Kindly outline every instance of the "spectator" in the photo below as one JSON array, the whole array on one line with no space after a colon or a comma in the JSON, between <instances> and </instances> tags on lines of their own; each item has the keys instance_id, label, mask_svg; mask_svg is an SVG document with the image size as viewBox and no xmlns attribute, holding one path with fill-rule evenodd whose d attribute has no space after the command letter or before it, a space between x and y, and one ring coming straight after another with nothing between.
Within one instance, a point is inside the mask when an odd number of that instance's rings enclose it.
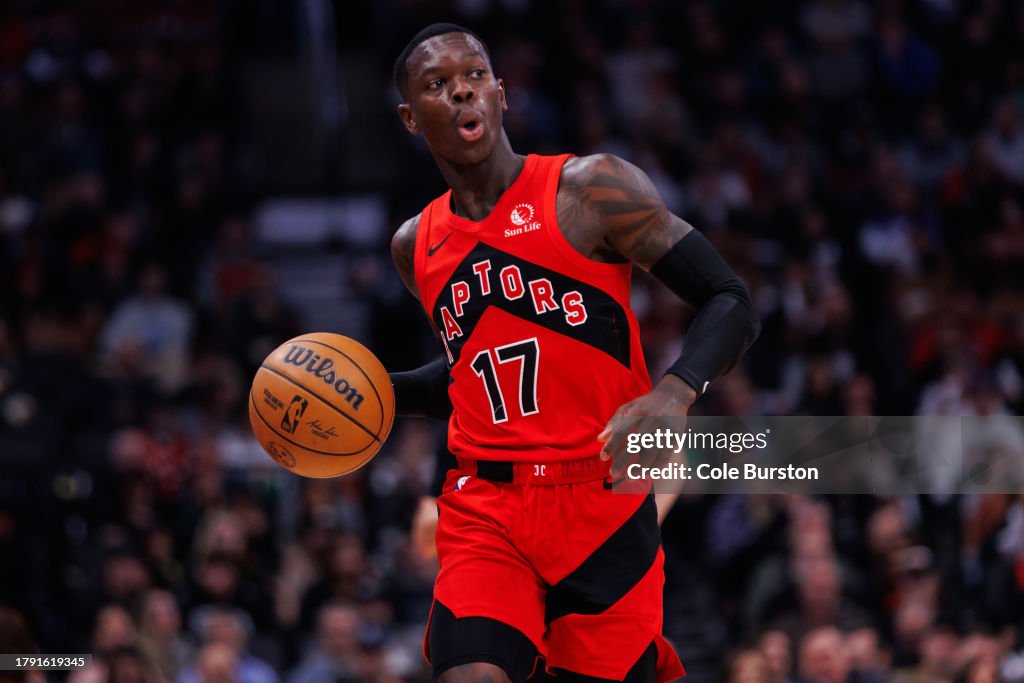
<instances>
[{"instance_id":1,"label":"spectator","mask_svg":"<svg viewBox=\"0 0 1024 683\"><path fill-rule=\"evenodd\" d=\"M246 613L232 608L211 606L197 609L190 617L202 645L195 665L183 670L177 678L178 683L190 683L228 680L238 683L277 683L279 679L273 668L248 652L248 643L252 630L252 623Z\"/></svg>"},{"instance_id":2,"label":"spectator","mask_svg":"<svg viewBox=\"0 0 1024 683\"><path fill-rule=\"evenodd\" d=\"M823 626L808 632L801 641L798 662L801 683L846 683L850 668L842 634L837 628L830 626Z\"/></svg>"},{"instance_id":3,"label":"spectator","mask_svg":"<svg viewBox=\"0 0 1024 683\"><path fill-rule=\"evenodd\" d=\"M1004 97L997 102L993 114L992 126L986 137L987 146L998 169L1007 179L1019 185L1024 183L1024 136L1024 125L1021 121L1020 105L1011 97Z\"/></svg>"},{"instance_id":4,"label":"spectator","mask_svg":"<svg viewBox=\"0 0 1024 683\"><path fill-rule=\"evenodd\" d=\"M803 28L814 41L820 44L834 43L838 41L853 43L864 37L870 29L871 16L865 4L857 0L816 0L805 7L802 18Z\"/></svg>"},{"instance_id":5,"label":"spectator","mask_svg":"<svg viewBox=\"0 0 1024 683\"><path fill-rule=\"evenodd\" d=\"M959 641L956 635L947 628L936 627L932 629L920 639L919 662L917 666L898 669L894 676L894 683L924 683L928 681L952 681L956 675L957 663L956 659Z\"/></svg>"},{"instance_id":6,"label":"spectator","mask_svg":"<svg viewBox=\"0 0 1024 683\"><path fill-rule=\"evenodd\" d=\"M794 683L791 677L792 663L792 647L790 637L782 630L773 629L766 631L758 638L757 645L758 649L764 657L769 674L767 680L771 683Z\"/></svg>"},{"instance_id":7,"label":"spectator","mask_svg":"<svg viewBox=\"0 0 1024 683\"><path fill-rule=\"evenodd\" d=\"M736 654L727 666L728 672L725 679L727 683L771 683L770 671L765 656L757 650L745 650Z\"/></svg>"},{"instance_id":8,"label":"spectator","mask_svg":"<svg viewBox=\"0 0 1024 683\"><path fill-rule=\"evenodd\" d=\"M149 664L139 650L134 648L121 648L113 653L110 658L108 677L109 683L158 683L164 679L151 669Z\"/></svg>"},{"instance_id":9,"label":"spectator","mask_svg":"<svg viewBox=\"0 0 1024 683\"><path fill-rule=\"evenodd\" d=\"M192 661L194 654L192 647L183 637L179 607L174 597L169 591L154 589L148 592L143 601L139 624L139 648L147 660L152 663L160 677L167 681L175 681L187 662Z\"/></svg>"},{"instance_id":10,"label":"spectator","mask_svg":"<svg viewBox=\"0 0 1024 683\"><path fill-rule=\"evenodd\" d=\"M361 668L359 661L364 656L358 643L360 619L357 609L349 603L338 601L332 601L323 606L318 614L317 639L315 647L288 676L288 683L316 683L320 681L329 680L341 683L351 683L359 680L358 673Z\"/></svg>"},{"instance_id":11,"label":"spectator","mask_svg":"<svg viewBox=\"0 0 1024 683\"><path fill-rule=\"evenodd\" d=\"M231 646L223 643L212 643L204 646L198 654L195 680L201 683L243 683L248 680L254 680L244 678L238 669L239 665L238 656Z\"/></svg>"},{"instance_id":12,"label":"spectator","mask_svg":"<svg viewBox=\"0 0 1024 683\"><path fill-rule=\"evenodd\" d=\"M18 611L6 606L0 605L0 652L34 654L38 651L31 633L23 617ZM0 671L0 683L44 683L46 679L41 671L37 670Z\"/></svg>"},{"instance_id":13,"label":"spectator","mask_svg":"<svg viewBox=\"0 0 1024 683\"><path fill-rule=\"evenodd\" d=\"M966 161L967 153L965 145L951 133L943 108L933 104L925 109L920 117L916 136L901 148L900 154L903 171L909 179L933 198L954 173L961 171Z\"/></svg>"},{"instance_id":14,"label":"spectator","mask_svg":"<svg viewBox=\"0 0 1024 683\"><path fill-rule=\"evenodd\" d=\"M187 381L188 346L192 329L192 313L184 304L170 297L166 291L166 277L163 269L155 264L149 264L140 275L138 292L135 296L125 300L115 309L102 333L102 346L109 358L128 349L137 349L142 357L142 366L146 368L162 391L168 394L181 389Z\"/></svg>"},{"instance_id":15,"label":"spectator","mask_svg":"<svg viewBox=\"0 0 1024 683\"><path fill-rule=\"evenodd\" d=\"M91 648L93 659L90 667L75 670L68 678L69 683L97 683L109 679L111 672L111 665L117 653L127 650L134 650L137 643L137 632L135 624L128 612L121 606L112 604L101 607L96 616Z\"/></svg>"}]
</instances>

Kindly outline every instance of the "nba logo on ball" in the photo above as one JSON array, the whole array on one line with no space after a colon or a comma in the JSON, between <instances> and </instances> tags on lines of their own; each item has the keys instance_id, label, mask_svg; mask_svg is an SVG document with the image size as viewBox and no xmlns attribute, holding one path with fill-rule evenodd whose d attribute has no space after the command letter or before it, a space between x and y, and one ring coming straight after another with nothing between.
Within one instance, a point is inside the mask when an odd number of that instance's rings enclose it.
<instances>
[{"instance_id":1,"label":"nba logo on ball","mask_svg":"<svg viewBox=\"0 0 1024 683\"><path fill-rule=\"evenodd\" d=\"M257 371L250 394L249 413L254 435L273 460L295 473L309 477L335 477L357 469L374 457L390 432L394 418L394 393L386 369L370 351L354 340L333 333L310 333L287 341L269 354ZM290 401L280 400L285 396L292 396Z\"/></svg>"},{"instance_id":2,"label":"nba logo on ball","mask_svg":"<svg viewBox=\"0 0 1024 683\"><path fill-rule=\"evenodd\" d=\"M294 434L299 425L300 419L308 406L308 401L299 395L295 395L292 400L282 419L281 425L281 429L289 433Z\"/></svg>"}]
</instances>

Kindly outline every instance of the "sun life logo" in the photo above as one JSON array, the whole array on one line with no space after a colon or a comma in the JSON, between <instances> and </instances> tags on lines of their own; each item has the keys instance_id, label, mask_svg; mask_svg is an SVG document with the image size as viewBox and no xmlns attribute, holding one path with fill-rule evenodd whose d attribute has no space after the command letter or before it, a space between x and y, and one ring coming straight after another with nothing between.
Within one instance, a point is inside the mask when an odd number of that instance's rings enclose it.
<instances>
[{"instance_id":1,"label":"sun life logo","mask_svg":"<svg viewBox=\"0 0 1024 683\"><path fill-rule=\"evenodd\" d=\"M524 226L534 217L534 209L532 205L528 203L522 203L515 206L512 211L510 217L511 222L517 226Z\"/></svg>"},{"instance_id":2,"label":"sun life logo","mask_svg":"<svg viewBox=\"0 0 1024 683\"><path fill-rule=\"evenodd\" d=\"M510 214L510 220L513 226L504 230L504 236L509 237L541 229L541 223L533 220L535 213L534 207L528 203L520 203L513 208Z\"/></svg>"}]
</instances>

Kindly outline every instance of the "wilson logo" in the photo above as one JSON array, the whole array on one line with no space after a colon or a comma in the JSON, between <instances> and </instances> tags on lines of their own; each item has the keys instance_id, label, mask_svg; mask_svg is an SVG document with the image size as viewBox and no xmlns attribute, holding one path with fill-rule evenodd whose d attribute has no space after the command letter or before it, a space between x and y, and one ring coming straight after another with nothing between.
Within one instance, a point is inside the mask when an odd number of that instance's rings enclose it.
<instances>
[{"instance_id":1,"label":"wilson logo","mask_svg":"<svg viewBox=\"0 0 1024 683\"><path fill-rule=\"evenodd\" d=\"M302 368L306 371L330 386L358 411L365 396L357 390L346 378L339 377L333 369L334 361L329 358L323 358L311 350L299 345L292 344L285 355L284 362Z\"/></svg>"}]
</instances>

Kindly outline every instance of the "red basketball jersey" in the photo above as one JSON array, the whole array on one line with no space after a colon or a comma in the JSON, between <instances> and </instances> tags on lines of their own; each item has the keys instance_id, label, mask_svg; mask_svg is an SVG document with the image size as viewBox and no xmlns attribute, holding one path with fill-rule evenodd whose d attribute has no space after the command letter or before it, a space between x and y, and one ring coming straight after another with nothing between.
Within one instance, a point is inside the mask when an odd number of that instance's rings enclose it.
<instances>
[{"instance_id":1,"label":"red basketball jersey","mask_svg":"<svg viewBox=\"0 0 1024 683\"><path fill-rule=\"evenodd\" d=\"M595 439L618 407L652 388L640 346L638 324L629 304L631 264L603 264L584 257L567 242L557 225L556 198L562 166L569 155L554 157L530 155L516 180L501 197L488 217L476 223L451 212L451 190L429 204L420 216L415 252L415 275L423 306L438 328L451 365L449 393L454 409L449 425L449 448L455 456L474 459L543 462L578 459L598 454L602 445Z\"/></svg>"}]
</instances>

